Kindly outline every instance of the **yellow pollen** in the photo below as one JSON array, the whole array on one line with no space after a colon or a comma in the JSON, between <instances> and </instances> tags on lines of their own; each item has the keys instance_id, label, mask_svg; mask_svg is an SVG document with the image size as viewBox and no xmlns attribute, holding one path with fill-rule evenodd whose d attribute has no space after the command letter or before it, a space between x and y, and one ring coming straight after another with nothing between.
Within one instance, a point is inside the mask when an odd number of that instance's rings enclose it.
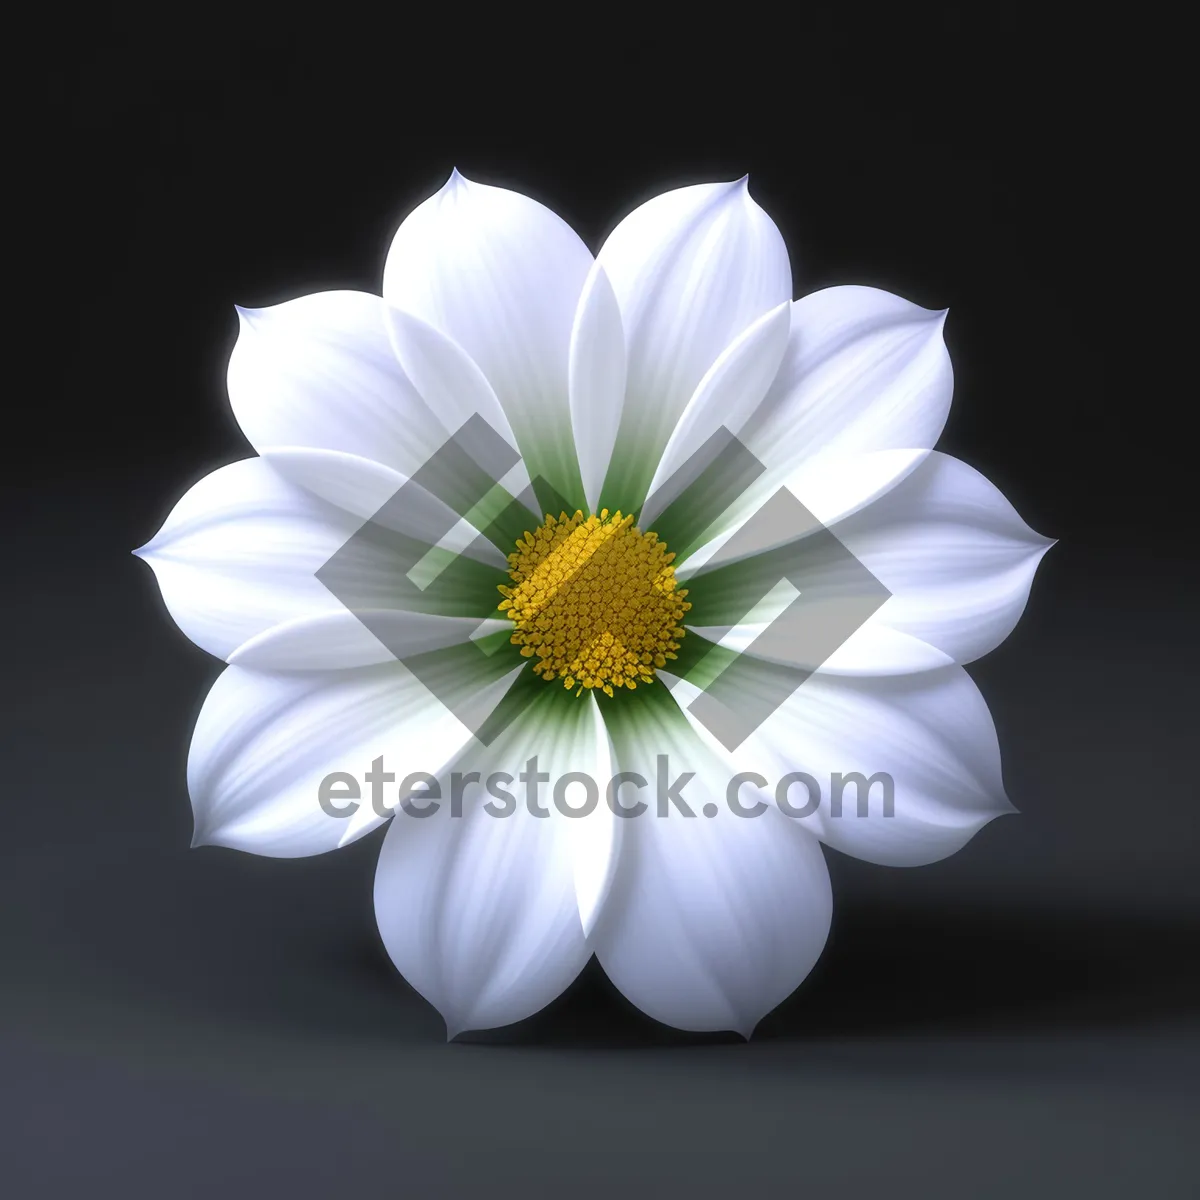
<instances>
[{"instance_id":1,"label":"yellow pollen","mask_svg":"<svg viewBox=\"0 0 1200 1200\"><path fill-rule=\"evenodd\" d=\"M508 558L513 586L499 587L504 598L498 607L515 623L511 642L521 648L521 655L535 659L531 669L546 681L561 679L567 689L599 689L612 697L615 688L635 689L638 683L653 683L655 669L677 657L688 591L678 588L672 564L675 557L654 533L643 533L633 525L633 517L603 510L597 515L549 516L534 533L526 532Z\"/></svg>"}]
</instances>

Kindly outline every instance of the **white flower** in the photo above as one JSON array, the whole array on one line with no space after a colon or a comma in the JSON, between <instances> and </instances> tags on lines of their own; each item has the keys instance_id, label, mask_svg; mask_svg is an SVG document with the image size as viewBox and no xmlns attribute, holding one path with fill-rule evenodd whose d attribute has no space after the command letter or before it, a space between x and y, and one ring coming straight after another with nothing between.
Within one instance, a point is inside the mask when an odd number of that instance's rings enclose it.
<instances>
[{"instance_id":1,"label":"white flower","mask_svg":"<svg viewBox=\"0 0 1200 1200\"><path fill-rule=\"evenodd\" d=\"M832 895L820 841L874 863L916 866L954 853L1007 805L989 710L962 666L999 645L1020 617L1038 561L1049 546L974 469L933 449L948 415L953 375L941 334L945 316L870 287L833 287L792 301L792 271L781 234L741 181L670 190L633 211L594 257L562 219L523 194L469 182L457 173L399 226L386 261L381 297L348 291L315 294L242 316L227 378L233 413L258 456L221 468L191 488L144 549L172 617L192 641L228 663L201 710L187 762L197 841L280 857L316 854L347 844L387 819L370 804L373 786L393 805L403 777L422 771L438 779L443 803L431 817L397 813L383 841L374 894L379 931L399 971L442 1012L450 1033L516 1022L558 996L594 952L616 986L645 1013L681 1029L750 1031L809 973L828 935ZM774 556L804 553L803 538L705 575L729 537L780 488L788 488L890 592L892 596L746 739L730 751L688 707L704 682L705 638L722 641L706 662L748 646L782 606L744 604ZM460 587L415 589L386 537L358 539L351 571L388 635L381 639L314 574L476 413L521 453L503 484L514 495L534 479L581 510L525 541L472 551ZM728 505L655 514L678 532L655 543L644 500L724 427L766 468ZM829 782L835 773L892 774L895 812L858 815L851 791L840 818L829 787L808 816L787 816L777 802L776 781L797 770ZM398 658L410 651L438 664L486 712L506 697L514 717L487 745ZM585 819L566 818L550 800L554 782L573 771L605 784L620 771L644 776L615 794L625 805L647 796L650 812L624 820L603 800ZM548 816L536 817L523 801L501 820L483 783L500 771L516 779L536 754ZM324 779L336 772L361 781L353 815L332 818L317 800ZM674 776L693 771L681 795L694 816L656 816L660 755ZM810 586L836 597L837 562L816 561ZM754 820L731 811L726 785L739 771L757 775L737 793ZM487 617L502 647L486 655L470 640ZM451 771L480 773L461 787L461 814L450 811ZM615 512L642 514L636 529Z\"/></svg>"}]
</instances>

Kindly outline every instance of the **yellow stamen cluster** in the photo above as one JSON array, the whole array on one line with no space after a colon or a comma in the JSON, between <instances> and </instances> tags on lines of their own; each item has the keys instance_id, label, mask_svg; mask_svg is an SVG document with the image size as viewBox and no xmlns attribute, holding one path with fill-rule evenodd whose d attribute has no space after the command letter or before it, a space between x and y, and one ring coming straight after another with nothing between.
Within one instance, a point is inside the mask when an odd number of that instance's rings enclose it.
<instances>
[{"instance_id":1,"label":"yellow stamen cluster","mask_svg":"<svg viewBox=\"0 0 1200 1200\"><path fill-rule=\"evenodd\" d=\"M511 641L525 657L537 657L532 669L546 681L562 678L565 688L600 689L612 697L615 688L653 682L655 669L676 658L684 614L690 607L685 589L678 589L672 564L675 557L654 533L643 533L633 525L633 517L603 510L597 515L548 516L537 532L526 532L508 559L513 586L499 586L504 599L499 606L515 623Z\"/></svg>"}]
</instances>

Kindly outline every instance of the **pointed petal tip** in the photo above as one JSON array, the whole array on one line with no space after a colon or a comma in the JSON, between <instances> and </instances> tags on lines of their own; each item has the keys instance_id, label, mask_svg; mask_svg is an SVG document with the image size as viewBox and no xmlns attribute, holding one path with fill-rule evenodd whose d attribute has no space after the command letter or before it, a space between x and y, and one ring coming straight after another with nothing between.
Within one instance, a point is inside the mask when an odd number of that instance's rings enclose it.
<instances>
[{"instance_id":1,"label":"pointed petal tip","mask_svg":"<svg viewBox=\"0 0 1200 1200\"><path fill-rule=\"evenodd\" d=\"M262 309L246 307L234 304L234 307L239 319L239 324L244 327L253 327L256 321L262 315Z\"/></svg>"},{"instance_id":2,"label":"pointed petal tip","mask_svg":"<svg viewBox=\"0 0 1200 1200\"><path fill-rule=\"evenodd\" d=\"M189 848L194 849L207 846L225 846L231 848L237 848L220 838L221 826L219 822L213 822L210 815L208 819L195 813L193 808L193 832Z\"/></svg>"},{"instance_id":3,"label":"pointed petal tip","mask_svg":"<svg viewBox=\"0 0 1200 1200\"><path fill-rule=\"evenodd\" d=\"M1040 563L1049 550L1058 544L1060 539L1047 537L1026 524L1021 539L1026 548L1028 553L1036 563Z\"/></svg>"},{"instance_id":4,"label":"pointed petal tip","mask_svg":"<svg viewBox=\"0 0 1200 1200\"><path fill-rule=\"evenodd\" d=\"M1012 802L1006 792L1000 791L993 799L993 809L984 823L988 823L998 817L1009 815L1019 815L1020 811Z\"/></svg>"},{"instance_id":5,"label":"pointed petal tip","mask_svg":"<svg viewBox=\"0 0 1200 1200\"><path fill-rule=\"evenodd\" d=\"M749 194L749 175L747 174L739 178L711 185L718 196L727 201L733 201L741 199L752 199Z\"/></svg>"}]
</instances>

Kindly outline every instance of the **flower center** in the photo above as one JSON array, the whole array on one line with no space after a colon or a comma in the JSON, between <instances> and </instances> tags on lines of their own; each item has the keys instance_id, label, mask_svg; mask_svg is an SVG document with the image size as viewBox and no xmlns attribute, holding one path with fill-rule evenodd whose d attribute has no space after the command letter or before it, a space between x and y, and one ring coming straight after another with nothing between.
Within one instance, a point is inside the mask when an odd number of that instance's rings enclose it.
<instances>
[{"instance_id":1,"label":"flower center","mask_svg":"<svg viewBox=\"0 0 1200 1200\"><path fill-rule=\"evenodd\" d=\"M532 670L547 681L562 678L565 688L599 688L612 697L615 688L653 682L655 668L674 658L684 631L680 622L689 608L686 589L678 589L672 564L675 557L654 533L643 533L632 524L635 518L603 509L599 515L548 516L536 533L526 532L508 559L513 586L499 586L504 599L499 606L515 624L511 640L525 657L536 657Z\"/></svg>"}]
</instances>

